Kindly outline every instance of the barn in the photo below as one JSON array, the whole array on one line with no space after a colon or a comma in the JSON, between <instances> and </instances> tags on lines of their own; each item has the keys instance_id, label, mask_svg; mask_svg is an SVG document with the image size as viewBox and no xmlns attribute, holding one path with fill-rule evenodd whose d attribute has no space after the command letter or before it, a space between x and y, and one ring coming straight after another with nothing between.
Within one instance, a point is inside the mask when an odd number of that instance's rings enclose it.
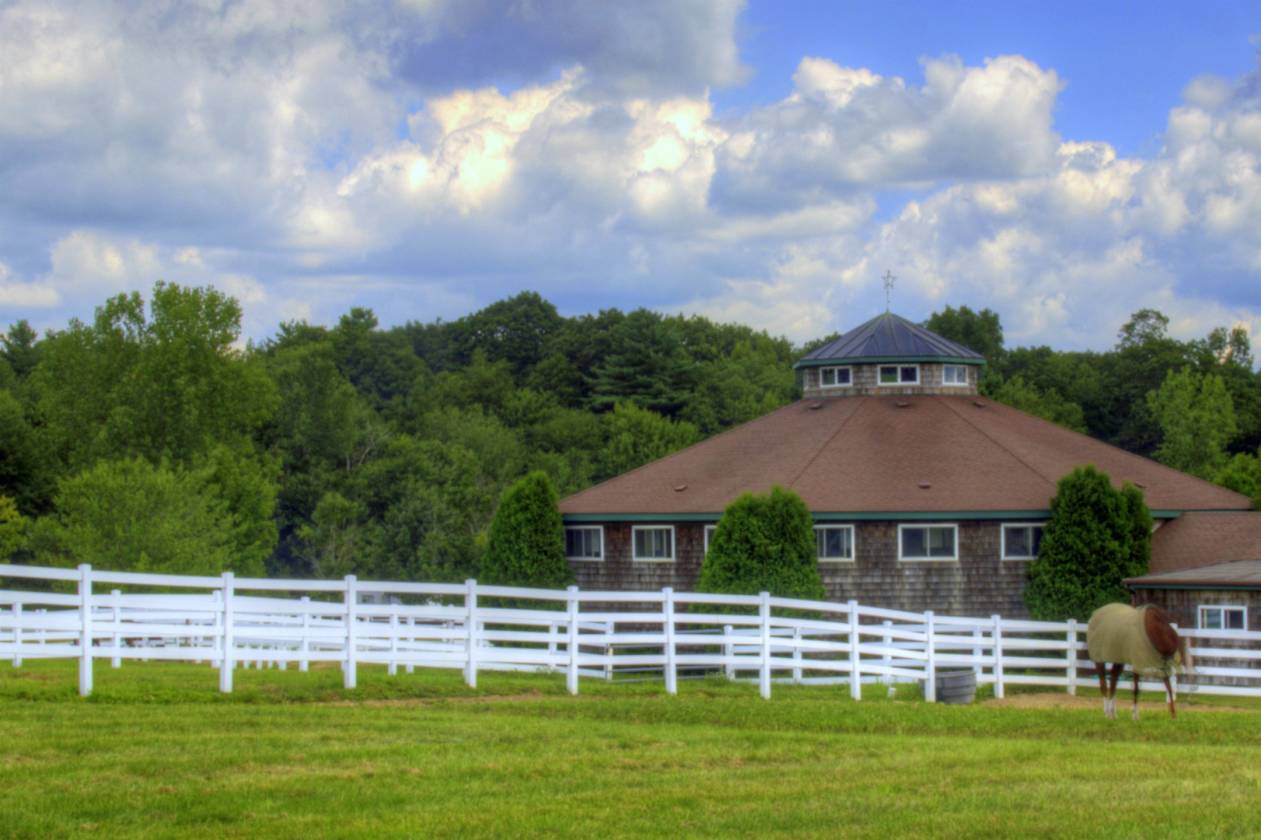
<instances>
[{"instance_id":1,"label":"barn","mask_svg":"<svg viewBox=\"0 0 1261 840\"><path fill-rule=\"evenodd\" d=\"M744 492L766 492L775 484L798 492L813 513L820 572L830 598L906 610L1013 616L1027 615L1022 597L1027 565L1036 555L1058 479L1079 465L1094 464L1119 484L1128 480L1141 488L1159 528L1190 514L1248 510L1246 497L977 395L983 356L894 314L883 313L808 354L796 364L803 388L802 400L561 500L567 556L583 588L635 590L694 587L710 537L726 505Z\"/></svg>"}]
</instances>

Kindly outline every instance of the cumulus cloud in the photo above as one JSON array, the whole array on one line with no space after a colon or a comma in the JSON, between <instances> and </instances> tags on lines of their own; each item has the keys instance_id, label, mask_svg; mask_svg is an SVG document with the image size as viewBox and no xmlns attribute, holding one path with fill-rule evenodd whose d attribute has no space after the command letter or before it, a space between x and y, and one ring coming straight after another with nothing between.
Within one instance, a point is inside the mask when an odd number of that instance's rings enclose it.
<instances>
[{"instance_id":1,"label":"cumulus cloud","mask_svg":"<svg viewBox=\"0 0 1261 840\"><path fill-rule=\"evenodd\" d=\"M375 307L387 323L458 315L524 288L536 289L570 311L642 305L738 320L803 340L857 323L884 307L878 278L888 268L900 277L894 308L917 319L948 303L997 309L1013 341L1104 347L1133 309L1160 306L1187 335L1221 323L1258 324L1257 276L1261 268L1261 73L1236 81L1207 76L1191 79L1152 156L1124 158L1100 138L1060 138L1052 118L1063 83L1056 70L1010 54L970 66L951 56L924 59L921 78L903 79L820 56L802 58L781 101L717 114L709 91L747 78L736 40L741 2L651 2L620 9L567 0L494 4L480 0L402 0L390 5L349 3L110 4L15 0L0 9L0 284L0 317L85 315L109 293L149 287L155 279L214 284L243 301L251 334L265 337L281 319L331 320L352 304Z\"/></svg>"}]
</instances>

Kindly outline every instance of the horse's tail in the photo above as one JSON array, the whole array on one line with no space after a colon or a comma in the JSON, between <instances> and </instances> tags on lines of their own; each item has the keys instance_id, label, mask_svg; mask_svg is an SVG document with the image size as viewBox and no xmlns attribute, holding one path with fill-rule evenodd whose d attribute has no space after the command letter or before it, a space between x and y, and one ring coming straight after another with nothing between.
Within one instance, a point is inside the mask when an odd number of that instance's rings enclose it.
<instances>
[{"instance_id":1,"label":"horse's tail","mask_svg":"<svg viewBox=\"0 0 1261 840\"><path fill-rule=\"evenodd\" d=\"M1187 637L1179 635L1178 640L1178 651L1180 655L1181 663L1184 673L1189 673L1193 671L1194 667L1194 660Z\"/></svg>"}]
</instances>

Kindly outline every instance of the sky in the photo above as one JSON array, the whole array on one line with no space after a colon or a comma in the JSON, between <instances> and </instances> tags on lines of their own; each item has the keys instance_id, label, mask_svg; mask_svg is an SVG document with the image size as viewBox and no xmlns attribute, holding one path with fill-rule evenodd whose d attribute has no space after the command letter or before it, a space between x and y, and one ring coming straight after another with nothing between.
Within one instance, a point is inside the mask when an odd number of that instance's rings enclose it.
<instances>
[{"instance_id":1,"label":"sky","mask_svg":"<svg viewBox=\"0 0 1261 840\"><path fill-rule=\"evenodd\" d=\"M885 308L881 276L893 272L892 310L917 321L950 304L998 311L1010 345L1047 344L1060 349L1106 349L1131 313L1147 306L1163 310L1179 338L1203 337L1212 327L1242 325L1261 341L1261 1L1181 3L794 2L662 0L605 5L582 0L398 0L394 2L0 1L0 325L24 318L40 329L62 327L119 292L148 291L157 280L220 288L242 302L246 335L264 340L285 320L333 323L353 305L372 308L383 325L457 318L523 290L536 290L567 315L637 306L744 323L799 342L855 326Z\"/></svg>"}]
</instances>

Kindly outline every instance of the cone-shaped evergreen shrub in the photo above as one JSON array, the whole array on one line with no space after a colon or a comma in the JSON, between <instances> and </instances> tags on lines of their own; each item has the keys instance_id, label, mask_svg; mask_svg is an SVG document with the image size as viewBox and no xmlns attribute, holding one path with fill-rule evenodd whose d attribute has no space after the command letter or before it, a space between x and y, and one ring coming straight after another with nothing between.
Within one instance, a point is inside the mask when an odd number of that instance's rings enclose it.
<instances>
[{"instance_id":1,"label":"cone-shaped evergreen shrub","mask_svg":"<svg viewBox=\"0 0 1261 840\"><path fill-rule=\"evenodd\" d=\"M1087 619L1094 610L1107 603L1130 600L1122 579L1146 572L1150 553L1151 518L1139 489L1128 485L1122 492L1114 489L1108 476L1092 466L1080 467L1061 479L1051 503L1051 518L1047 522L1037 559L1030 564L1024 600L1033 618L1046 620Z\"/></svg>"},{"instance_id":2,"label":"cone-shaped evergreen shrub","mask_svg":"<svg viewBox=\"0 0 1261 840\"><path fill-rule=\"evenodd\" d=\"M699 586L700 591L739 594L755 594L765 590L776 596L821 599L826 595L818 569L812 518L806 505L797 494L776 486L766 495L744 494L731 503L723 514L702 565Z\"/></svg>"},{"instance_id":3,"label":"cone-shaped evergreen shrub","mask_svg":"<svg viewBox=\"0 0 1261 840\"><path fill-rule=\"evenodd\" d=\"M481 565L479 580L484 583L542 588L561 588L572 582L572 573L565 558L563 524L558 508L557 494L548 476L540 471L535 471L516 482L505 491L490 527L487 551Z\"/></svg>"}]
</instances>

